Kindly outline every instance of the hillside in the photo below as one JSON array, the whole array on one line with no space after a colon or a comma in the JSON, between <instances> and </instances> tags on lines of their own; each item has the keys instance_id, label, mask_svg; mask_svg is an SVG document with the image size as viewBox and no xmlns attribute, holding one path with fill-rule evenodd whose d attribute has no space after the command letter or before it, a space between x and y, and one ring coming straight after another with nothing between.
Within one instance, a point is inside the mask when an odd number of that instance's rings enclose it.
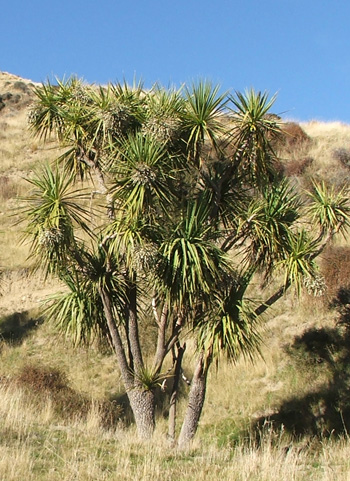
<instances>
[{"instance_id":1,"label":"hillside","mask_svg":"<svg viewBox=\"0 0 350 481\"><path fill-rule=\"evenodd\" d=\"M150 448L135 441L133 428L128 428L129 420L121 385L114 358L107 349L75 349L41 318L39 303L58 288L57 282L45 279L38 273L31 276L27 245L20 244L22 225L18 224L20 199L28 190L26 180L39 164L57 158L58 148L53 142L45 145L32 137L26 125L35 86L32 82L0 71L0 330L2 335L0 376L1 448L5 454L0 464L0 479L12 480L27 479L95 479L211 479L217 475L223 479L246 480L346 480L350 474L347 434L350 428L350 409L348 385L348 280L350 273L350 256L347 239L342 239L325 252L321 260L321 271L328 287L323 297L313 297L305 291L299 301L292 292L280 300L266 318L264 330L263 360L258 360L252 365L242 359L235 366L223 361L218 371L210 374L208 395L198 437L191 452L179 455L165 446L165 419L158 429L154 443ZM278 146L281 160L280 168L300 190L310 188L311 179L324 179L338 187L347 187L350 180L350 126L339 123L312 122L299 125L285 120L285 140ZM112 428L103 422L104 416L113 419ZM167 408L160 405L158 416L164 417ZM344 322L340 329L336 322L340 319Z\"/></svg>"},{"instance_id":2,"label":"hillside","mask_svg":"<svg viewBox=\"0 0 350 481\"><path fill-rule=\"evenodd\" d=\"M0 268L3 274L1 291L3 295L0 299L0 315L4 315L33 308L42 297L41 291L47 292L47 287L43 286L41 281L35 285L35 280L31 280L30 285L26 274L28 250L26 246L20 244L20 226L15 225L17 219L15 210L18 206L18 197L23 195L28 191L28 186L25 180L36 166L55 157L58 150L50 147L43 149L41 142L33 139L27 127L28 109L33 100L35 84L30 81L4 72L0 72L0 217L1 221L0 228L1 241L3 248L1 253Z\"/></svg>"}]
</instances>

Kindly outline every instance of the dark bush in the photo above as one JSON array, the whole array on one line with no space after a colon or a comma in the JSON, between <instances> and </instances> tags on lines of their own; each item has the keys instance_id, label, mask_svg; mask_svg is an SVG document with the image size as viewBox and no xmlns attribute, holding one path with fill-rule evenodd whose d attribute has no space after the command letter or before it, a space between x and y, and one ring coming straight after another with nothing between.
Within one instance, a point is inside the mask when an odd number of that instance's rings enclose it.
<instances>
[{"instance_id":1,"label":"dark bush","mask_svg":"<svg viewBox=\"0 0 350 481\"><path fill-rule=\"evenodd\" d=\"M79 417L84 419L87 415L93 404L97 404L99 410L101 423L105 427L112 427L121 417L122 413L122 409L118 404L108 400L94 402L85 395L78 392L69 386L68 380L65 374L59 369L42 366L26 365L20 371L16 379L16 384L28 390L28 392L39 396L39 399L45 403L49 397L53 403L54 410L57 415L63 418L68 418Z\"/></svg>"},{"instance_id":2,"label":"dark bush","mask_svg":"<svg viewBox=\"0 0 350 481\"><path fill-rule=\"evenodd\" d=\"M30 365L26 365L21 370L17 378L17 383L21 386L23 386L35 392L42 393L51 393L53 394L63 390L69 390L66 376L59 370L41 366L41 367Z\"/></svg>"},{"instance_id":3,"label":"dark bush","mask_svg":"<svg viewBox=\"0 0 350 481\"><path fill-rule=\"evenodd\" d=\"M21 98L22 98L20 94L14 94L10 92L5 92L7 93L1 94L0 98L0 102L4 104L5 105L9 103L10 104L16 104L20 102Z\"/></svg>"},{"instance_id":4,"label":"dark bush","mask_svg":"<svg viewBox=\"0 0 350 481\"><path fill-rule=\"evenodd\" d=\"M350 148L338 148L333 150L333 157L337 160L341 162L344 167L350 168Z\"/></svg>"},{"instance_id":5,"label":"dark bush","mask_svg":"<svg viewBox=\"0 0 350 481\"><path fill-rule=\"evenodd\" d=\"M28 89L27 84L25 82L21 81L16 81L15 83L14 81L13 87L14 89L24 91L22 92L26 92Z\"/></svg>"},{"instance_id":6,"label":"dark bush","mask_svg":"<svg viewBox=\"0 0 350 481\"><path fill-rule=\"evenodd\" d=\"M307 146L311 143L311 139L305 132L297 123L291 122L286 122L281 126L282 134L277 146L284 148L288 150L294 150L296 147Z\"/></svg>"},{"instance_id":7,"label":"dark bush","mask_svg":"<svg viewBox=\"0 0 350 481\"><path fill-rule=\"evenodd\" d=\"M1 95L2 102L3 101L7 101L12 99L13 95L12 93L8 92L7 92Z\"/></svg>"},{"instance_id":8,"label":"dark bush","mask_svg":"<svg viewBox=\"0 0 350 481\"><path fill-rule=\"evenodd\" d=\"M340 290L350 285L350 247L340 246L329 246L322 256L321 265L321 271L325 279L325 282L327 286L327 297L330 302L336 296Z\"/></svg>"}]
</instances>

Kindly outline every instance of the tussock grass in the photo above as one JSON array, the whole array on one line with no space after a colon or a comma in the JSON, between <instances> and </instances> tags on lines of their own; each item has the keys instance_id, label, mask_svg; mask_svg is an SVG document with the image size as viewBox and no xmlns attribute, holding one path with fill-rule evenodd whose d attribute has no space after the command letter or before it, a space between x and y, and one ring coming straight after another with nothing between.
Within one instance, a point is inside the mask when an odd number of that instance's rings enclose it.
<instances>
[{"instance_id":1,"label":"tussock grass","mask_svg":"<svg viewBox=\"0 0 350 481\"><path fill-rule=\"evenodd\" d=\"M332 303L341 289L348 289L350 285L350 248L347 246L334 245L327 248L327 249L322 257L321 267L321 271L324 277L327 286L326 299L329 303Z\"/></svg>"},{"instance_id":2,"label":"tussock grass","mask_svg":"<svg viewBox=\"0 0 350 481\"><path fill-rule=\"evenodd\" d=\"M301 123L300 126L311 141L296 142L291 144L281 144L279 148L279 154L282 160L282 169L286 175L292 178L295 184L307 189L311 188L311 179L324 179L338 187L347 186L350 180L350 175L349 164L346 157L350 147L350 126L339 122L330 122L326 123L314 121L306 123Z\"/></svg>"},{"instance_id":3,"label":"tussock grass","mask_svg":"<svg viewBox=\"0 0 350 481\"><path fill-rule=\"evenodd\" d=\"M305 131L313 140L311 147L308 151L308 155L314 159L314 164L310 174L319 178L324 178L338 186L347 185L350 179L349 175L350 171L340 161L337 155L335 154L337 150L343 148L348 149L350 146L350 125L334 122L325 123L317 122L310 122L302 125Z\"/></svg>"},{"instance_id":4,"label":"tussock grass","mask_svg":"<svg viewBox=\"0 0 350 481\"><path fill-rule=\"evenodd\" d=\"M38 410L37 406L30 404L21 391L1 387L0 392L0 412L3 421L0 428L2 456L0 462L0 479L11 481L27 480L92 480L96 481L153 479L158 480L211 480L216 477L225 480L240 480L273 481L282 480L306 481L347 480L350 473L350 463L348 458L349 440L345 438L338 440L320 440L310 439L294 444L286 433L265 429L259 444L248 440L234 447L218 447L210 441L204 446L196 445L183 454L168 446L163 434L159 431L153 444L144 444L136 441L133 430L118 427L114 430L106 431L97 426L93 410L85 421L77 419L69 424L58 424L53 417L49 406L44 410Z\"/></svg>"}]
</instances>

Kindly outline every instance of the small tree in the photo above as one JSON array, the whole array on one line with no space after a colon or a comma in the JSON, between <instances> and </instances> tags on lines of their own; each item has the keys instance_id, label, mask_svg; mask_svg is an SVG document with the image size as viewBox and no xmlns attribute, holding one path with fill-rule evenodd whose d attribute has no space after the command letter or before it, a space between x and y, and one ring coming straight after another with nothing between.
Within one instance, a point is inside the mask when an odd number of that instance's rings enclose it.
<instances>
[{"instance_id":1,"label":"small tree","mask_svg":"<svg viewBox=\"0 0 350 481\"><path fill-rule=\"evenodd\" d=\"M211 363L225 353L234 361L242 354L251 358L259 352L261 315L293 284L299 291L305 278L316 276L315 258L337 231L345 231L349 224L349 205L344 192L337 194L324 185L316 186L309 200L313 224L307 224L301 217L303 200L274 170L276 155L273 147L280 133L279 124L268 113L274 100L252 90L232 97L207 82L200 82L179 91L155 87L145 92L140 84L129 87L125 83L95 88L73 78L36 88L37 99L30 116L30 125L34 134L46 138L54 135L65 150L54 169L47 166L30 181L33 188L24 211L27 221L26 235L31 239L32 254L48 273L58 276L68 289L54 297L46 312L77 343L89 343L96 334L108 339L115 353L140 437L150 438L154 430L155 390L171 374L169 436L175 440L176 399L186 345L183 338L190 333L194 337L198 355L189 390L188 405L178 442L184 447L195 436L205 397L207 376ZM247 293L255 274L263 276L264 283L269 283L277 270L284 273L284 282L269 299L259 303L249 300ZM145 353L143 345L144 327L150 320L156 326L157 336L152 352ZM90 195L94 195L103 209L88 207L86 190L74 188L78 180L92 179ZM172 364L171 371L164 372L164 362L169 356ZM313 230L319 222L319 233Z\"/></svg>"}]
</instances>

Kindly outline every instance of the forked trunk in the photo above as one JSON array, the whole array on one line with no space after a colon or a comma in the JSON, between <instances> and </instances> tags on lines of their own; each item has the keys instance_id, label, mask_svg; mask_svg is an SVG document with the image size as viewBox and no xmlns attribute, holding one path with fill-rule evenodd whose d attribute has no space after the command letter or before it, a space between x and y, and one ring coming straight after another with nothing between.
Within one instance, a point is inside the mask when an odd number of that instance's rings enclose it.
<instances>
[{"instance_id":1,"label":"forked trunk","mask_svg":"<svg viewBox=\"0 0 350 481\"><path fill-rule=\"evenodd\" d=\"M191 384L189 395L188 406L182 426L178 442L178 447L181 449L185 448L193 438L197 430L205 398L208 367L204 365L203 353L199 359L198 363L195 370Z\"/></svg>"},{"instance_id":2,"label":"forked trunk","mask_svg":"<svg viewBox=\"0 0 350 481\"><path fill-rule=\"evenodd\" d=\"M155 398L153 390L143 390L139 388L136 388L131 390L127 393L129 398L130 404L135 420L139 437L141 439L146 440L151 438L153 434L155 426Z\"/></svg>"}]
</instances>

